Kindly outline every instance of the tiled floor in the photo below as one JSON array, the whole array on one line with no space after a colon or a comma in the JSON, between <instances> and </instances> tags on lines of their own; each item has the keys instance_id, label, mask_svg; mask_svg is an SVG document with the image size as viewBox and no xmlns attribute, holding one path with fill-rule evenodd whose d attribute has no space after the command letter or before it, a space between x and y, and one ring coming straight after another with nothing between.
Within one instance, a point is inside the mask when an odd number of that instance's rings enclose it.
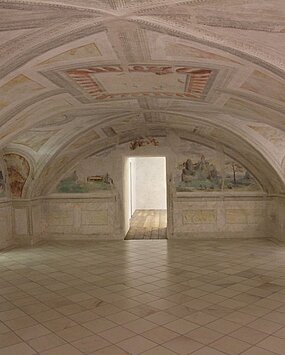
<instances>
[{"instance_id":1,"label":"tiled floor","mask_svg":"<svg viewBox=\"0 0 285 355\"><path fill-rule=\"evenodd\" d=\"M130 228L128 233L125 239L127 240L136 239L167 239L167 230L166 232L167 224L167 210L136 210L133 215L130 222Z\"/></svg>"},{"instance_id":2,"label":"tiled floor","mask_svg":"<svg viewBox=\"0 0 285 355\"><path fill-rule=\"evenodd\" d=\"M0 355L27 355L31 354L60 355L95 354L101 355L132 354L156 355L187 354L204 355L235 354L256 355L285 354L285 246L276 244L270 241L255 240L232 241L228 240L192 242L159 240L139 241L78 242L55 242L32 248L15 249L0 255Z\"/></svg>"}]
</instances>

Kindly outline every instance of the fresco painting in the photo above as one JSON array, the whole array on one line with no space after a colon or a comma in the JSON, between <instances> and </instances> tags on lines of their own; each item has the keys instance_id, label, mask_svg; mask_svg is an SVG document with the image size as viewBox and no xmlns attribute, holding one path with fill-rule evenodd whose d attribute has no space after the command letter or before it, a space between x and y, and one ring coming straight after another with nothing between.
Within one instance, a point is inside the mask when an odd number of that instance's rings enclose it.
<instances>
[{"instance_id":1,"label":"fresco painting","mask_svg":"<svg viewBox=\"0 0 285 355\"><path fill-rule=\"evenodd\" d=\"M111 178L107 172L105 175L101 175L87 176L85 181L80 180L75 170L71 175L61 180L57 186L56 192L63 193L90 193L102 190L111 190L113 182L112 178Z\"/></svg>"},{"instance_id":2,"label":"fresco painting","mask_svg":"<svg viewBox=\"0 0 285 355\"><path fill-rule=\"evenodd\" d=\"M176 178L176 190L179 192L190 192L201 191L205 192L218 191L256 191L260 190L259 185L251 174L240 164L229 157L225 157L218 152L196 144L191 144L193 152L188 153L190 157L178 164Z\"/></svg>"},{"instance_id":3,"label":"fresco painting","mask_svg":"<svg viewBox=\"0 0 285 355\"><path fill-rule=\"evenodd\" d=\"M19 75L0 87L0 109L5 107L15 102L15 96L19 100L24 99L32 94L36 93L43 88L40 84L32 80L24 75Z\"/></svg>"},{"instance_id":4,"label":"fresco painting","mask_svg":"<svg viewBox=\"0 0 285 355\"><path fill-rule=\"evenodd\" d=\"M92 129L87 132L88 133L83 134L70 145L71 150L72 149L76 149L80 148L84 145L86 145L95 141L100 138L99 134L94 130Z\"/></svg>"},{"instance_id":5,"label":"fresco painting","mask_svg":"<svg viewBox=\"0 0 285 355\"><path fill-rule=\"evenodd\" d=\"M246 82L242 84L241 88L262 96L269 97L275 100L285 102L284 95L285 86L283 82L275 79L267 74L257 70L255 70L250 76Z\"/></svg>"},{"instance_id":6,"label":"fresco painting","mask_svg":"<svg viewBox=\"0 0 285 355\"><path fill-rule=\"evenodd\" d=\"M45 130L47 131L34 129L25 132L21 135L17 137L13 140L13 143L20 144L26 146L30 148L36 152L38 152L45 143L53 136L59 131L57 130Z\"/></svg>"},{"instance_id":7,"label":"fresco painting","mask_svg":"<svg viewBox=\"0 0 285 355\"><path fill-rule=\"evenodd\" d=\"M5 180L4 175L5 177L3 170L0 170L0 198L5 197L6 195Z\"/></svg>"},{"instance_id":8,"label":"fresco painting","mask_svg":"<svg viewBox=\"0 0 285 355\"><path fill-rule=\"evenodd\" d=\"M283 149L285 148L285 133L282 131L278 129L265 124L264 125L260 125L254 124L256 125L248 125L248 127L254 130L264 138L270 142L277 147Z\"/></svg>"},{"instance_id":9,"label":"fresco painting","mask_svg":"<svg viewBox=\"0 0 285 355\"><path fill-rule=\"evenodd\" d=\"M55 56L41 63L42 64L50 64L77 59L93 58L94 57L101 56L101 54L98 48L95 43L91 43L75 48L73 48Z\"/></svg>"},{"instance_id":10,"label":"fresco painting","mask_svg":"<svg viewBox=\"0 0 285 355\"><path fill-rule=\"evenodd\" d=\"M66 74L75 82L87 93L93 98L97 100L122 99L142 97L148 96L153 97L171 97L200 100L204 100L209 89L216 75L216 71L208 68L200 68L184 66L177 66L137 64L135 65L128 65L128 71L125 73L121 65L117 65L84 67L66 70ZM131 85L135 81L137 85Z\"/></svg>"},{"instance_id":11,"label":"fresco painting","mask_svg":"<svg viewBox=\"0 0 285 355\"><path fill-rule=\"evenodd\" d=\"M6 161L9 181L12 197L18 198L22 197L23 191L24 186L26 182L30 172L30 167L28 161L22 156L18 154L14 153L4 154L4 160Z\"/></svg>"},{"instance_id":12,"label":"fresco painting","mask_svg":"<svg viewBox=\"0 0 285 355\"><path fill-rule=\"evenodd\" d=\"M139 147L147 146L150 145L155 146L159 146L159 142L156 138L152 137L148 137L144 138L142 137L138 137L136 138L130 142L129 146L130 150L134 150L138 148Z\"/></svg>"},{"instance_id":13,"label":"fresco painting","mask_svg":"<svg viewBox=\"0 0 285 355\"><path fill-rule=\"evenodd\" d=\"M185 43L173 43L175 44L170 43L165 49L167 57L168 56L174 57L187 58L189 61L189 58L198 59L205 59L211 61L219 61L231 63L237 63L238 65L238 62L214 53L207 50L203 50L189 45Z\"/></svg>"}]
</instances>

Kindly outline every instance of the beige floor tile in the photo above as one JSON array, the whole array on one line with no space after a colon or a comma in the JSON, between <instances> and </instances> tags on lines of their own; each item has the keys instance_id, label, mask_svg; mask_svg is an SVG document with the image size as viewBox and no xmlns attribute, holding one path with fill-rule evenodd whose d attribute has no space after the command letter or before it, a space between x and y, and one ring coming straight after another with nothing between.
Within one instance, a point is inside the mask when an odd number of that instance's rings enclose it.
<instances>
[{"instance_id":1,"label":"beige floor tile","mask_svg":"<svg viewBox=\"0 0 285 355\"><path fill-rule=\"evenodd\" d=\"M43 336L51 332L50 331L50 330L43 326L39 324L33 326L16 330L15 329L15 333L25 341Z\"/></svg>"},{"instance_id":2,"label":"beige floor tile","mask_svg":"<svg viewBox=\"0 0 285 355\"><path fill-rule=\"evenodd\" d=\"M174 355L178 354L162 346L158 346L156 347L151 349L145 352L141 353L141 355Z\"/></svg>"},{"instance_id":3,"label":"beige floor tile","mask_svg":"<svg viewBox=\"0 0 285 355\"><path fill-rule=\"evenodd\" d=\"M191 332L184 334L188 337L203 344L207 345L224 336L222 333L219 333L211 329L205 327L202 327L195 329Z\"/></svg>"},{"instance_id":4,"label":"beige floor tile","mask_svg":"<svg viewBox=\"0 0 285 355\"><path fill-rule=\"evenodd\" d=\"M258 318L260 319L257 319L253 322L249 323L248 326L261 331L268 334L271 334L282 328L282 325L278 323L274 322L271 321L263 318Z\"/></svg>"},{"instance_id":5,"label":"beige floor tile","mask_svg":"<svg viewBox=\"0 0 285 355\"><path fill-rule=\"evenodd\" d=\"M269 337L258 343L257 346L262 348L273 352L277 354L284 355L285 347L285 340L274 336L269 336Z\"/></svg>"},{"instance_id":6,"label":"beige floor tile","mask_svg":"<svg viewBox=\"0 0 285 355\"><path fill-rule=\"evenodd\" d=\"M54 320L48 321L43 323L44 326L52 331L56 332L72 327L76 326L76 323L72 320L66 317L62 317Z\"/></svg>"},{"instance_id":7,"label":"beige floor tile","mask_svg":"<svg viewBox=\"0 0 285 355\"><path fill-rule=\"evenodd\" d=\"M11 345L12 345L23 342L22 341L22 339L13 332L11 331L0 335L0 348L7 347Z\"/></svg>"},{"instance_id":8,"label":"beige floor tile","mask_svg":"<svg viewBox=\"0 0 285 355\"><path fill-rule=\"evenodd\" d=\"M83 338L88 337L93 335L93 333L84 327L79 325L76 326L68 328L57 332L58 337L59 336L68 342L70 342L78 340Z\"/></svg>"},{"instance_id":9,"label":"beige floor tile","mask_svg":"<svg viewBox=\"0 0 285 355\"><path fill-rule=\"evenodd\" d=\"M44 304L39 302L40 303L34 303L29 305L25 305L20 308L25 312L25 313L29 315L33 315L38 313L43 312L50 310L50 308Z\"/></svg>"},{"instance_id":10,"label":"beige floor tile","mask_svg":"<svg viewBox=\"0 0 285 355\"><path fill-rule=\"evenodd\" d=\"M270 351L263 349L259 347L254 346L254 347L251 348L242 353L244 355L272 355L277 354Z\"/></svg>"},{"instance_id":11,"label":"beige floor tile","mask_svg":"<svg viewBox=\"0 0 285 355\"><path fill-rule=\"evenodd\" d=\"M0 349L0 355L31 355L36 354L36 351L29 346L25 343L20 343L13 345L3 348Z\"/></svg>"},{"instance_id":12,"label":"beige floor tile","mask_svg":"<svg viewBox=\"0 0 285 355\"><path fill-rule=\"evenodd\" d=\"M7 326L1 322L0 323L0 335L3 334L4 334L11 331L12 328L10 327L9 329Z\"/></svg>"},{"instance_id":13,"label":"beige floor tile","mask_svg":"<svg viewBox=\"0 0 285 355\"><path fill-rule=\"evenodd\" d=\"M149 303L150 306L156 308L160 310L165 310L175 306L175 303L173 302L168 301L163 299L155 301Z\"/></svg>"},{"instance_id":14,"label":"beige floor tile","mask_svg":"<svg viewBox=\"0 0 285 355\"><path fill-rule=\"evenodd\" d=\"M285 339L285 327L282 328L274 333L273 335L283 339Z\"/></svg>"},{"instance_id":15,"label":"beige floor tile","mask_svg":"<svg viewBox=\"0 0 285 355\"><path fill-rule=\"evenodd\" d=\"M118 324L124 324L135 320L139 317L129 312L125 311L121 311L121 312L116 313L106 316L106 318Z\"/></svg>"},{"instance_id":16,"label":"beige floor tile","mask_svg":"<svg viewBox=\"0 0 285 355\"><path fill-rule=\"evenodd\" d=\"M184 334L189 332L199 327L197 324L187 321L183 319L179 319L172 322L166 324L163 326L175 332L180 334Z\"/></svg>"},{"instance_id":17,"label":"beige floor tile","mask_svg":"<svg viewBox=\"0 0 285 355\"><path fill-rule=\"evenodd\" d=\"M268 334L260 331L253 328L247 327L243 327L231 333L230 332L230 336L246 342L253 345L259 342L264 339L268 336Z\"/></svg>"},{"instance_id":18,"label":"beige floor tile","mask_svg":"<svg viewBox=\"0 0 285 355\"><path fill-rule=\"evenodd\" d=\"M117 346L128 352L133 355L139 354L157 346L157 344L139 335L136 336L128 339L127 339L117 344Z\"/></svg>"},{"instance_id":19,"label":"beige floor tile","mask_svg":"<svg viewBox=\"0 0 285 355\"><path fill-rule=\"evenodd\" d=\"M206 327L212 329L221 333L226 334L230 333L236 330L242 326L238 324L224 319L220 319L206 325Z\"/></svg>"},{"instance_id":20,"label":"beige floor tile","mask_svg":"<svg viewBox=\"0 0 285 355\"><path fill-rule=\"evenodd\" d=\"M163 327L157 327L143 333L141 335L150 340L159 344L163 344L163 343L179 336L179 334L168 329Z\"/></svg>"},{"instance_id":21,"label":"beige floor tile","mask_svg":"<svg viewBox=\"0 0 285 355\"><path fill-rule=\"evenodd\" d=\"M85 353L83 353L71 345L67 344L61 346L51 349L50 349L41 353L41 355L81 355Z\"/></svg>"},{"instance_id":22,"label":"beige floor tile","mask_svg":"<svg viewBox=\"0 0 285 355\"><path fill-rule=\"evenodd\" d=\"M144 318L158 325L163 325L171 322L177 320L177 317L166 312L162 311L160 311L152 314Z\"/></svg>"},{"instance_id":23,"label":"beige floor tile","mask_svg":"<svg viewBox=\"0 0 285 355\"><path fill-rule=\"evenodd\" d=\"M127 350L117 346L116 342L130 341L134 336L131 325L143 339L151 342L152 348L142 350L161 353L166 343L157 344L165 339L167 333L187 334L177 343L183 343L182 339L187 338L189 344L200 344L198 349L191 349L192 353L208 355L226 352L229 341L241 341L237 347L246 344L251 347L241 351L247 354L262 354L276 353L270 346L283 348L285 320L284 248L267 240L234 240L198 241L168 240L134 241L111 242L71 241L50 242L31 248L26 247L8 251L0 261L0 334L5 336L12 331L31 334L25 329L42 326L53 333L43 334L35 332L36 338L26 340L25 350L34 352L28 343L39 344L53 335L63 340L59 333L63 332L68 339L75 342L93 337L94 333L107 342L106 346L92 353L127 354ZM46 351L57 354L83 353L70 344L57 345L55 338L53 348ZM224 339L220 344L225 350L214 348L210 342L217 332L229 336L215 340L214 343ZM1 348L7 353L7 349L17 349L18 343ZM15 341L15 337L10 335L4 341ZM82 325L83 331L73 331ZM260 338L272 334L272 338ZM180 352L169 348L169 352ZM259 340L256 345L250 345Z\"/></svg>"},{"instance_id":24,"label":"beige floor tile","mask_svg":"<svg viewBox=\"0 0 285 355\"><path fill-rule=\"evenodd\" d=\"M117 307L111 304L104 304L104 305L94 308L94 312L101 316L101 317L105 317L112 314L117 313L120 311L120 308Z\"/></svg>"},{"instance_id":25,"label":"beige floor tile","mask_svg":"<svg viewBox=\"0 0 285 355\"><path fill-rule=\"evenodd\" d=\"M111 343L105 339L101 337L96 335L93 335L89 337L84 337L84 338L74 342L71 344L85 354L88 354L103 348L111 345Z\"/></svg>"},{"instance_id":26,"label":"beige floor tile","mask_svg":"<svg viewBox=\"0 0 285 355\"><path fill-rule=\"evenodd\" d=\"M122 326L119 326L112 328L104 331L104 332L99 333L100 336L106 339L112 343L117 343L122 341L128 338L136 336L136 333L132 332L131 330L127 329Z\"/></svg>"},{"instance_id":27,"label":"beige floor tile","mask_svg":"<svg viewBox=\"0 0 285 355\"><path fill-rule=\"evenodd\" d=\"M44 322L55 319L61 318L62 316L63 315L58 312L57 312L54 310L50 310L42 312L35 314L33 314L32 317L39 322L43 323Z\"/></svg>"},{"instance_id":28,"label":"beige floor tile","mask_svg":"<svg viewBox=\"0 0 285 355\"><path fill-rule=\"evenodd\" d=\"M169 341L164 343L163 346L168 349L181 355L188 354L197 350L203 347L203 344L197 342L185 336L179 336Z\"/></svg>"},{"instance_id":29,"label":"beige floor tile","mask_svg":"<svg viewBox=\"0 0 285 355\"><path fill-rule=\"evenodd\" d=\"M100 318L81 324L86 328L90 330L94 333L98 333L117 326L117 324L105 318Z\"/></svg>"},{"instance_id":30,"label":"beige floor tile","mask_svg":"<svg viewBox=\"0 0 285 355\"><path fill-rule=\"evenodd\" d=\"M196 351L191 353L191 355L225 355L225 353L212 348L207 346L204 347Z\"/></svg>"},{"instance_id":31,"label":"beige floor tile","mask_svg":"<svg viewBox=\"0 0 285 355\"><path fill-rule=\"evenodd\" d=\"M237 323L241 325L246 325L256 320L256 316L254 316L247 314L246 314L242 312L236 311L234 312L229 314L224 317L224 319Z\"/></svg>"},{"instance_id":32,"label":"beige floor tile","mask_svg":"<svg viewBox=\"0 0 285 355\"><path fill-rule=\"evenodd\" d=\"M14 309L12 310L11 310L0 312L0 321L4 322L10 320L12 320L18 318L28 316L24 312L19 309Z\"/></svg>"},{"instance_id":33,"label":"beige floor tile","mask_svg":"<svg viewBox=\"0 0 285 355\"><path fill-rule=\"evenodd\" d=\"M246 350L251 347L251 345L247 343L234 338L228 336L224 336L224 337L219 339L211 344L211 347L223 352L227 354L233 355L240 354Z\"/></svg>"},{"instance_id":34,"label":"beige floor tile","mask_svg":"<svg viewBox=\"0 0 285 355\"><path fill-rule=\"evenodd\" d=\"M29 345L38 352L40 352L56 347L60 346L65 344L65 341L54 334L51 333L44 336L33 339L29 341L28 342Z\"/></svg>"},{"instance_id":35,"label":"beige floor tile","mask_svg":"<svg viewBox=\"0 0 285 355\"><path fill-rule=\"evenodd\" d=\"M205 325L214 321L217 319L216 317L206 313L199 311L185 317L184 319L199 325Z\"/></svg>"},{"instance_id":36,"label":"beige floor tile","mask_svg":"<svg viewBox=\"0 0 285 355\"><path fill-rule=\"evenodd\" d=\"M112 346L109 346L91 353L89 354L92 355L130 355L130 353L125 351L122 349L114 345L110 345Z\"/></svg>"},{"instance_id":37,"label":"beige floor tile","mask_svg":"<svg viewBox=\"0 0 285 355\"><path fill-rule=\"evenodd\" d=\"M142 318L139 318L139 319L132 321L128 323L124 324L124 327L138 334L140 334L151 329L156 327L156 324L153 323Z\"/></svg>"},{"instance_id":38,"label":"beige floor tile","mask_svg":"<svg viewBox=\"0 0 285 355\"><path fill-rule=\"evenodd\" d=\"M83 307L79 305L74 303L75 304L71 304L64 306L56 308L56 312L57 311L61 313L66 316L81 312L85 310L84 307Z\"/></svg>"},{"instance_id":39,"label":"beige floor tile","mask_svg":"<svg viewBox=\"0 0 285 355\"><path fill-rule=\"evenodd\" d=\"M275 311L271 311L273 312L268 312L263 318L282 324L284 327L285 325L285 320L284 313Z\"/></svg>"},{"instance_id":40,"label":"beige floor tile","mask_svg":"<svg viewBox=\"0 0 285 355\"><path fill-rule=\"evenodd\" d=\"M68 318L72 319L73 321L78 323L81 324L85 323L89 321L92 321L96 319L101 318L101 317L99 314L95 313L93 309L89 310L88 310L74 314L68 316Z\"/></svg>"}]
</instances>

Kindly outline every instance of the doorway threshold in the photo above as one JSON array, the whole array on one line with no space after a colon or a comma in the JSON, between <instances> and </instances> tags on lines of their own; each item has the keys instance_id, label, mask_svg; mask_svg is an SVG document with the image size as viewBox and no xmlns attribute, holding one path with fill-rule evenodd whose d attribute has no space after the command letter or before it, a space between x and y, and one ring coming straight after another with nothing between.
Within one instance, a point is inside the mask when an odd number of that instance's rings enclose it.
<instances>
[{"instance_id":1,"label":"doorway threshold","mask_svg":"<svg viewBox=\"0 0 285 355\"><path fill-rule=\"evenodd\" d=\"M147 240L154 239L167 239L167 210L147 210L136 210L133 215L130 221L130 228L124 240L140 240L149 239Z\"/></svg>"}]
</instances>

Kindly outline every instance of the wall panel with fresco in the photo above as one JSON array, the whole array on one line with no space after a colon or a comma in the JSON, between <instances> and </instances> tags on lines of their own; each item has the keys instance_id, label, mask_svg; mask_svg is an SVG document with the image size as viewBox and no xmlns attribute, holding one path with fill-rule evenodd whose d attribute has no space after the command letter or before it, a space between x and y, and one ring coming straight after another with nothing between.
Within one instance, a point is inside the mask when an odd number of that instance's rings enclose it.
<instances>
[{"instance_id":1,"label":"wall panel with fresco","mask_svg":"<svg viewBox=\"0 0 285 355\"><path fill-rule=\"evenodd\" d=\"M31 169L29 163L25 157L16 153L8 153L4 155L4 159L6 163L11 194L13 198L19 198L23 197L23 193L25 185L30 174Z\"/></svg>"},{"instance_id":2,"label":"wall panel with fresco","mask_svg":"<svg viewBox=\"0 0 285 355\"><path fill-rule=\"evenodd\" d=\"M112 169L112 162L108 156L104 157L95 157L97 156L85 159L75 166L73 170L64 175L58 183L53 192L56 193L94 193L102 191L110 191L112 187L114 182L110 172Z\"/></svg>"},{"instance_id":3,"label":"wall panel with fresco","mask_svg":"<svg viewBox=\"0 0 285 355\"><path fill-rule=\"evenodd\" d=\"M175 174L175 182L177 192L225 192L241 192L260 191L261 187L257 181L243 165L227 156L221 151L216 150L194 143L189 143L186 145L184 155L179 157L179 162Z\"/></svg>"}]
</instances>

